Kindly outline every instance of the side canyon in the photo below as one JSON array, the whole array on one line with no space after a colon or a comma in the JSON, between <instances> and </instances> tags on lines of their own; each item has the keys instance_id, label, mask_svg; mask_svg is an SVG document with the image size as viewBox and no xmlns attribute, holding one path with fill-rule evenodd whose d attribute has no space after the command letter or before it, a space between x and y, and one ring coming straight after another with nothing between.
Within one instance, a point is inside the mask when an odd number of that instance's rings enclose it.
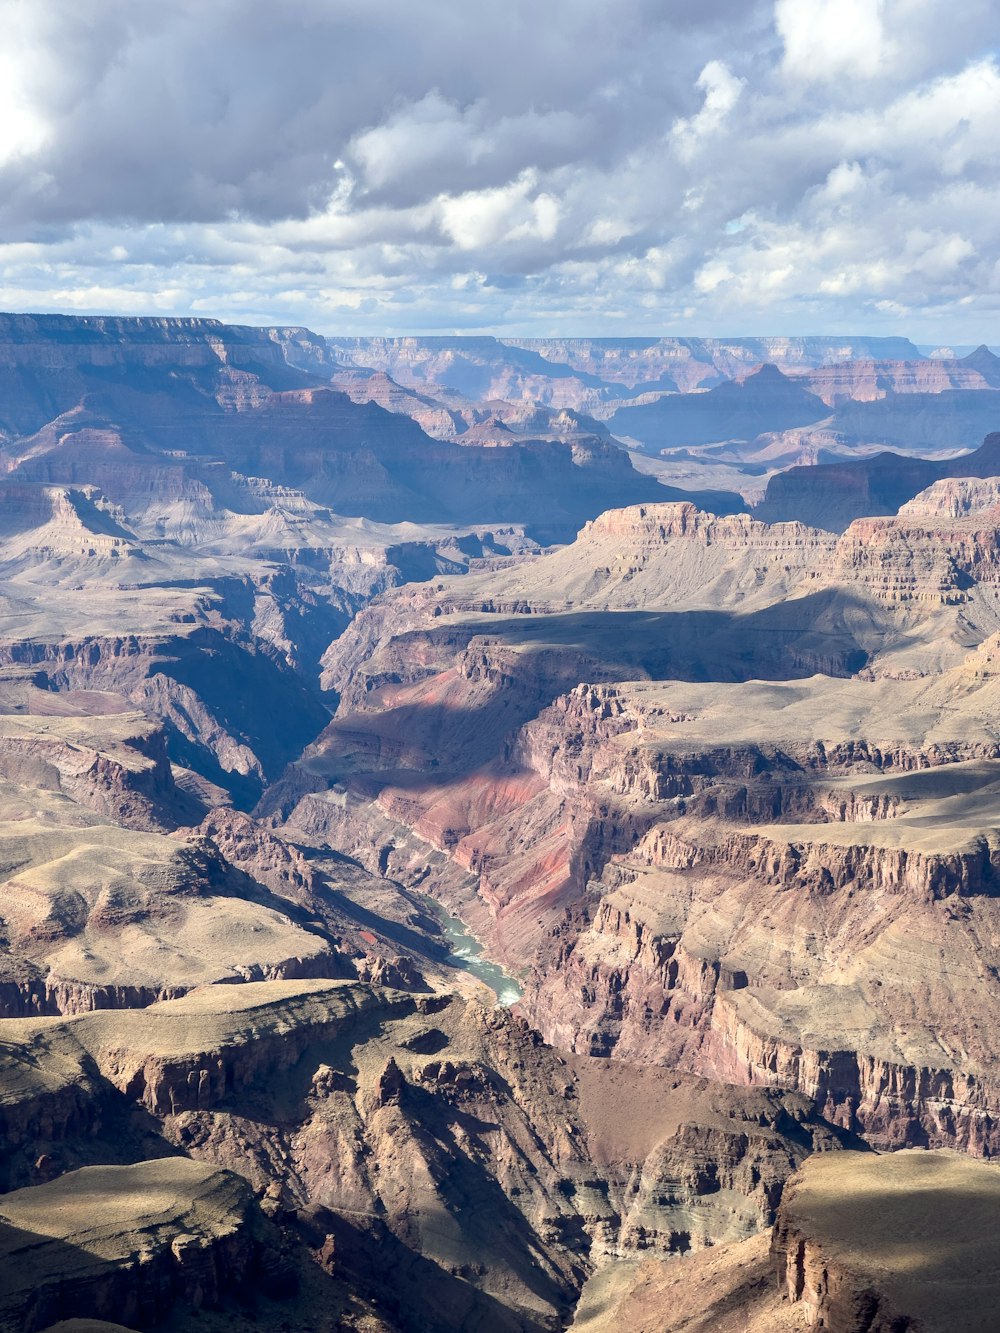
<instances>
[{"instance_id":1,"label":"side canyon","mask_svg":"<svg viewBox=\"0 0 1000 1333\"><path fill-rule=\"evenodd\" d=\"M351 1330L373 1333L665 1331L894 1330L991 1329L1000 1100L1000 434L992 353L934 363L900 339L884 347L806 339L709 341L326 340L303 329L244 329L203 321L1 316L0 342L0 1333ZM928 397L940 415L897 468L874 450L876 413ZM509 978L508 1005L477 974L447 917ZM803 462L824 431L836 447ZM651 422L645 442L622 422Z\"/></svg>"}]
</instances>

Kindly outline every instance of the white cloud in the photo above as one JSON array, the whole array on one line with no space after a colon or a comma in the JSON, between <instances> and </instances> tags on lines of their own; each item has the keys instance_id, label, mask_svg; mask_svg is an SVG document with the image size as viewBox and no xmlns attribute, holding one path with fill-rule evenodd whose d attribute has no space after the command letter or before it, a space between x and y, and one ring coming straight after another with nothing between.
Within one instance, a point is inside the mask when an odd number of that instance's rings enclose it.
<instances>
[{"instance_id":1,"label":"white cloud","mask_svg":"<svg viewBox=\"0 0 1000 1333\"><path fill-rule=\"evenodd\" d=\"M537 192L537 173L528 169L506 187L465 193L456 197L442 197L438 202L444 231L462 251L482 250L529 238L551 241L555 235L559 219L559 204L550 194Z\"/></svg>"},{"instance_id":2,"label":"white cloud","mask_svg":"<svg viewBox=\"0 0 1000 1333\"><path fill-rule=\"evenodd\" d=\"M29 103L19 72L17 56L10 51L0 52L0 164L35 153L44 143L47 131L45 120Z\"/></svg>"},{"instance_id":3,"label":"white cloud","mask_svg":"<svg viewBox=\"0 0 1000 1333\"><path fill-rule=\"evenodd\" d=\"M775 24L784 46L783 69L791 77L808 83L840 79L870 79L880 73L893 53L884 23L884 0L775 0Z\"/></svg>"},{"instance_id":4,"label":"white cloud","mask_svg":"<svg viewBox=\"0 0 1000 1333\"><path fill-rule=\"evenodd\" d=\"M7 21L0 76L0 301L19 308L193 310L233 319L309 323L331 332L477 327L531 331L661 331L672 320L699 331L894 328L902 312L933 339L978 340L1000 304L1000 241L993 222L1000 202L1000 70L991 49L996 18L989 0L750 0L624 0L612 8L596 0L514 0L456 22L452 0L387 0L378 8L357 0L299 0L292 12L254 0L87 0L1 0Z\"/></svg>"},{"instance_id":5,"label":"white cloud","mask_svg":"<svg viewBox=\"0 0 1000 1333\"><path fill-rule=\"evenodd\" d=\"M712 60L702 69L695 86L704 93L704 104L694 117L677 120L671 135L681 159L687 161L697 153L700 141L718 131L738 102L746 80L735 77L727 65L719 60Z\"/></svg>"},{"instance_id":6,"label":"white cloud","mask_svg":"<svg viewBox=\"0 0 1000 1333\"><path fill-rule=\"evenodd\" d=\"M840 162L828 173L823 189L827 197L832 201L846 200L856 195L865 185L865 174L860 164L856 161Z\"/></svg>"}]
</instances>

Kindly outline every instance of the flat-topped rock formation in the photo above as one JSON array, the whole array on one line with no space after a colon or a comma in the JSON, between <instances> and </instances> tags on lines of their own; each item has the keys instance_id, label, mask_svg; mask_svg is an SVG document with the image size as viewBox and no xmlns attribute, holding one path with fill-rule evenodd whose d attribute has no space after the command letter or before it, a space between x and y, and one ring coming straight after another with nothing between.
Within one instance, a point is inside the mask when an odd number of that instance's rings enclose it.
<instances>
[{"instance_id":1,"label":"flat-topped rock formation","mask_svg":"<svg viewBox=\"0 0 1000 1333\"><path fill-rule=\"evenodd\" d=\"M287 916L288 904L244 883L208 843L120 828L54 794L34 793L28 805L25 789L4 783L0 792L0 844L6 867L3 910L6 944L0 981L0 1001L7 1016L142 1004L208 981L308 975L343 975L345 963L324 935L303 929Z\"/></svg>"},{"instance_id":2,"label":"flat-topped rock formation","mask_svg":"<svg viewBox=\"0 0 1000 1333\"><path fill-rule=\"evenodd\" d=\"M263 374L278 389L301 381L301 374L291 369L280 342L267 329L229 326L210 319L0 314L0 382L4 405L0 420L0 428L9 438L31 434L47 421L76 405L84 392L113 382L126 383L130 375L141 383L144 373L158 390L172 370L185 372L196 382L240 370L253 379Z\"/></svg>"},{"instance_id":3,"label":"flat-topped rock formation","mask_svg":"<svg viewBox=\"0 0 1000 1333\"><path fill-rule=\"evenodd\" d=\"M719 626L726 611L742 615L747 634L754 631L753 613L760 613L760 625L797 622L798 639L814 605L818 614L828 614L837 600L858 626L838 625L843 638L861 628L865 616L854 609L870 601L878 618L885 615L879 604L926 602L916 616L917 625L934 613L934 606L992 600L998 511L987 502L989 483L954 479L952 507L962 507L954 516L942 512L934 490L893 518L858 520L841 537L794 522L766 524L745 514L716 517L687 504L644 505L609 511L583 527L572 545L549 553L541 563L520 562L479 577L408 592L362 612L327 655L328 680L339 688L347 683L341 661L352 667L384 627L399 635L447 612L448 620L434 631L474 622L487 634L489 622L522 626L509 640L536 634L542 617L565 612L588 613L588 625L578 639L595 638L601 611L638 611L653 613L702 612L703 624ZM678 653L688 652L700 618L692 615ZM553 619L554 643L562 638Z\"/></svg>"},{"instance_id":4,"label":"flat-topped rock formation","mask_svg":"<svg viewBox=\"0 0 1000 1333\"><path fill-rule=\"evenodd\" d=\"M887 397L889 393L938 393L948 390L979 390L1000 388L1000 360L984 346L967 357L950 361L930 360L919 362L855 362L843 367L827 367L809 372L806 378L811 390L832 406L843 400L866 401Z\"/></svg>"},{"instance_id":5,"label":"flat-topped rock formation","mask_svg":"<svg viewBox=\"0 0 1000 1333\"><path fill-rule=\"evenodd\" d=\"M1000 478L992 477L981 478L949 477L936 482L900 507L898 513L901 518L963 518L975 515L988 515L1000 508Z\"/></svg>"},{"instance_id":6,"label":"flat-topped rock formation","mask_svg":"<svg viewBox=\"0 0 1000 1333\"><path fill-rule=\"evenodd\" d=\"M919 360L885 361L862 359L795 372L802 375L810 390L831 407L846 401L869 402L896 394L935 394L950 390L984 390L1000 388L1000 359L982 345L966 357L951 359L930 358Z\"/></svg>"},{"instance_id":7,"label":"flat-topped rock formation","mask_svg":"<svg viewBox=\"0 0 1000 1333\"><path fill-rule=\"evenodd\" d=\"M397 1296L412 1310L448 1320L488 1317L499 1328L549 1328L569 1311L586 1273L620 1253L680 1253L751 1234L771 1224L785 1178L811 1151L838 1149L848 1138L813 1118L803 1097L760 1089L726 1089L669 1071L560 1056L508 1012L445 996L413 996L354 983L299 981L208 987L139 1011L8 1021L0 1061L3 1132L21 1180L53 1175L76 1190L76 1163L149 1150L149 1127L155 1125L171 1150L241 1174L275 1216L298 1220L308 1234L333 1234L331 1245L366 1299L393 1310L376 1265L388 1247L401 1256ZM8 1215L7 1201L34 1195L41 1186L0 1196L0 1215ZM145 1113L129 1125L127 1105Z\"/></svg>"},{"instance_id":8,"label":"flat-topped rock formation","mask_svg":"<svg viewBox=\"0 0 1000 1333\"><path fill-rule=\"evenodd\" d=\"M995 1329L1000 1284L997 1277L997 1237L992 1223L1000 1198L1000 1169L948 1152L909 1151L876 1158L849 1153L813 1157L786 1189L772 1243L772 1255L790 1301L802 1306L809 1328L834 1328L849 1333L900 1329L923 1333L948 1333L959 1328L975 1333Z\"/></svg>"},{"instance_id":9,"label":"flat-topped rock formation","mask_svg":"<svg viewBox=\"0 0 1000 1333\"><path fill-rule=\"evenodd\" d=\"M144 1324L164 1317L179 1300L192 1310L217 1304L222 1294L253 1282L266 1239L263 1217L253 1215L251 1190L238 1176L182 1158L169 1158L126 1166L88 1167L48 1183L3 1194L0 1209L0 1258L6 1279L0 1292L0 1327L7 1333L34 1333L61 1319L88 1311Z\"/></svg>"}]
</instances>

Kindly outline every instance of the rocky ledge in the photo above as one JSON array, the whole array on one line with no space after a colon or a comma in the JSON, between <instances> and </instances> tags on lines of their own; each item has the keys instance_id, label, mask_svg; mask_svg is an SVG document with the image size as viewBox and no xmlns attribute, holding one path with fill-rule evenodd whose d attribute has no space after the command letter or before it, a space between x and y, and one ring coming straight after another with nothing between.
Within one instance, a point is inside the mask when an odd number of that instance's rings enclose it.
<instances>
[{"instance_id":1,"label":"rocky ledge","mask_svg":"<svg viewBox=\"0 0 1000 1333\"><path fill-rule=\"evenodd\" d=\"M267 1223L254 1207L249 1187L237 1175L179 1157L132 1165L82 1168L47 1184L25 1188L3 1196L0 1212L0 1257L6 1276L0 1300L0 1329L5 1333L34 1333L61 1319L79 1315L126 1320L144 1326L160 1318L179 1300L194 1310L217 1303L222 1293L258 1279Z\"/></svg>"},{"instance_id":2,"label":"rocky ledge","mask_svg":"<svg viewBox=\"0 0 1000 1333\"><path fill-rule=\"evenodd\" d=\"M996 1328L1000 1286L1000 1241L994 1224L1000 1202L1000 1169L950 1152L907 1151L876 1158L852 1153L816 1156L808 1161L787 1186L772 1240L772 1257L790 1303L802 1303L809 1329L827 1329L837 1333L992 1333Z\"/></svg>"}]
</instances>

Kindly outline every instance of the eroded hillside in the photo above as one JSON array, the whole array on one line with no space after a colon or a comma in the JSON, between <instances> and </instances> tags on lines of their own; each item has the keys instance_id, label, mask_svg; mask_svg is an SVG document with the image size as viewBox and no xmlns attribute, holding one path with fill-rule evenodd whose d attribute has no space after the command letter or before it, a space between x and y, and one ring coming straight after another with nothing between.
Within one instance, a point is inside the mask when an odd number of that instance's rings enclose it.
<instances>
[{"instance_id":1,"label":"eroded hillside","mask_svg":"<svg viewBox=\"0 0 1000 1333\"><path fill-rule=\"evenodd\" d=\"M961 1200L991 1207L1000 1118L996 986L1000 941L1000 484L988 468L995 442L960 467L915 459L932 483L888 513L817 527L738 514L739 497L680 496L639 471L589 410L674 393L660 417L765 421L805 431L836 403L996 389L989 354L951 364L848 362L820 340L618 343L347 346L296 329L238 330L209 322L7 317L2 332L0 542L0 1331L111 1329L417 1330L710 1329L941 1327L944 1274L965 1263ZM915 1218L904 1281L864 1239L868 1198L882 1228ZM508 1009L480 978L463 921L521 997ZM992 1301L990 1283L969 1283L968 1327ZM919 1220L942 1210L956 1225L942 1237Z\"/></svg>"}]
</instances>

